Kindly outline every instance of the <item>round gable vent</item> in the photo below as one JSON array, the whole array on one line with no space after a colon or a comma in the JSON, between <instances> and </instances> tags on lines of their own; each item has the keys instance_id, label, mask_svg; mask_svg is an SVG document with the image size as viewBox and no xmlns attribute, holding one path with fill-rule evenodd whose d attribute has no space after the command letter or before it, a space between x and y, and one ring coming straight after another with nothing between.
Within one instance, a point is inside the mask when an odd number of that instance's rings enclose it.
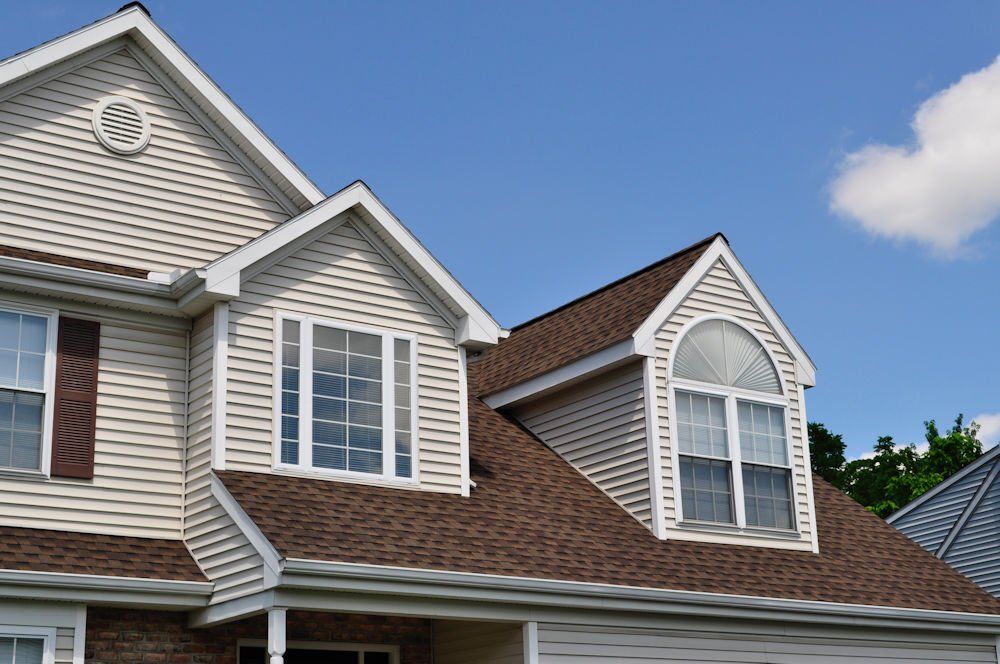
<instances>
[{"instance_id":1,"label":"round gable vent","mask_svg":"<svg viewBox=\"0 0 1000 664\"><path fill-rule=\"evenodd\" d=\"M110 150L122 154L134 154L145 148L150 139L150 126L148 118L140 106L130 99L119 96L104 98L94 110L93 123L95 133L99 141Z\"/></svg>"}]
</instances>

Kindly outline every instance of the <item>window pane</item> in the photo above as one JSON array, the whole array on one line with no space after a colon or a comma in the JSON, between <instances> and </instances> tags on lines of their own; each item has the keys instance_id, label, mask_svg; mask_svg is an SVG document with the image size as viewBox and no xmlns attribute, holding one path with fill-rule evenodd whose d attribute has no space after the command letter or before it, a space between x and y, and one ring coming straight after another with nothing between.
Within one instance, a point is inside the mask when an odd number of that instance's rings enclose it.
<instances>
[{"instance_id":1,"label":"window pane","mask_svg":"<svg viewBox=\"0 0 1000 664\"><path fill-rule=\"evenodd\" d=\"M363 425L371 427L380 427L382 419L382 409L381 405L362 403L350 401L348 411L348 419L349 423Z\"/></svg>"},{"instance_id":2,"label":"window pane","mask_svg":"<svg viewBox=\"0 0 1000 664\"><path fill-rule=\"evenodd\" d=\"M20 316L16 313L4 311L0 311L0 348L4 349L15 350L19 349L19 330Z\"/></svg>"},{"instance_id":3,"label":"window pane","mask_svg":"<svg viewBox=\"0 0 1000 664\"><path fill-rule=\"evenodd\" d=\"M744 492L748 526L789 529L794 528L793 509L791 494L791 470L749 465L744 465L743 472Z\"/></svg>"},{"instance_id":4,"label":"window pane","mask_svg":"<svg viewBox=\"0 0 1000 664\"><path fill-rule=\"evenodd\" d=\"M380 430L369 427L355 426L351 426L348 431L349 441L349 445L352 449L355 448L366 450L380 450L382 447L382 439Z\"/></svg>"},{"instance_id":5,"label":"window pane","mask_svg":"<svg viewBox=\"0 0 1000 664\"><path fill-rule=\"evenodd\" d=\"M682 496L682 511L684 519L723 523L733 523L732 493L729 461L723 461L693 458L681 456L680 461L680 472Z\"/></svg>"},{"instance_id":6,"label":"window pane","mask_svg":"<svg viewBox=\"0 0 1000 664\"><path fill-rule=\"evenodd\" d=\"M316 371L343 375L347 373L347 355L342 352L329 350L315 349L313 355L313 369Z\"/></svg>"},{"instance_id":7,"label":"window pane","mask_svg":"<svg viewBox=\"0 0 1000 664\"><path fill-rule=\"evenodd\" d=\"M36 389L41 390L44 386L44 376L45 356L39 354L27 353L21 352L19 358L18 377L17 386L28 389Z\"/></svg>"},{"instance_id":8,"label":"window pane","mask_svg":"<svg viewBox=\"0 0 1000 664\"><path fill-rule=\"evenodd\" d=\"M282 344L283 359L282 364L289 367L299 367L299 348L298 344L288 343L287 342Z\"/></svg>"},{"instance_id":9,"label":"window pane","mask_svg":"<svg viewBox=\"0 0 1000 664\"><path fill-rule=\"evenodd\" d=\"M347 382L346 377L327 374L315 373L313 381L313 392L317 395L343 398L347 398Z\"/></svg>"},{"instance_id":10,"label":"window pane","mask_svg":"<svg viewBox=\"0 0 1000 664\"><path fill-rule=\"evenodd\" d=\"M782 407L739 401L737 405L739 414L739 434L741 451L744 461L777 465L788 466L788 454L784 423L784 411Z\"/></svg>"},{"instance_id":11,"label":"window pane","mask_svg":"<svg viewBox=\"0 0 1000 664\"><path fill-rule=\"evenodd\" d=\"M4 637L0 639L0 664L41 664L43 659L43 640L38 638L15 637L17 638Z\"/></svg>"},{"instance_id":12,"label":"window pane","mask_svg":"<svg viewBox=\"0 0 1000 664\"><path fill-rule=\"evenodd\" d=\"M348 385L348 397L352 400L364 401L373 403L380 404L382 400L382 383L378 381L350 378Z\"/></svg>"},{"instance_id":13,"label":"window pane","mask_svg":"<svg viewBox=\"0 0 1000 664\"><path fill-rule=\"evenodd\" d=\"M347 333L343 330L321 325L314 325L313 330L313 345L317 348L345 351L347 350Z\"/></svg>"},{"instance_id":14,"label":"window pane","mask_svg":"<svg viewBox=\"0 0 1000 664\"><path fill-rule=\"evenodd\" d=\"M44 317L28 315L22 315L21 320L20 343L20 350L24 352L29 352L43 354L46 349L47 332L48 320Z\"/></svg>"},{"instance_id":15,"label":"window pane","mask_svg":"<svg viewBox=\"0 0 1000 664\"><path fill-rule=\"evenodd\" d=\"M374 358L366 356L350 354L348 362L349 369L347 373L351 376L376 380L381 380L381 375L382 363L380 358Z\"/></svg>"},{"instance_id":16,"label":"window pane","mask_svg":"<svg viewBox=\"0 0 1000 664\"><path fill-rule=\"evenodd\" d=\"M299 343L299 337L300 323L294 320L284 319L282 322L282 333L283 341L288 342Z\"/></svg>"},{"instance_id":17,"label":"window pane","mask_svg":"<svg viewBox=\"0 0 1000 664\"><path fill-rule=\"evenodd\" d=\"M718 457L728 457L729 453L726 429L725 401L723 398L677 391L676 398L678 445L681 453Z\"/></svg>"},{"instance_id":18,"label":"window pane","mask_svg":"<svg viewBox=\"0 0 1000 664\"><path fill-rule=\"evenodd\" d=\"M347 441L346 425L341 423L319 422L315 422L313 426L313 436L314 442L321 444L346 447Z\"/></svg>"},{"instance_id":19,"label":"window pane","mask_svg":"<svg viewBox=\"0 0 1000 664\"><path fill-rule=\"evenodd\" d=\"M341 399L326 398L319 396L315 396L313 400L313 415L314 419L319 420L342 422L346 421L346 401Z\"/></svg>"},{"instance_id":20,"label":"window pane","mask_svg":"<svg viewBox=\"0 0 1000 664\"><path fill-rule=\"evenodd\" d=\"M350 332L348 335L348 349L350 353L367 355L381 358L382 354L382 339L378 336L356 332Z\"/></svg>"},{"instance_id":21,"label":"window pane","mask_svg":"<svg viewBox=\"0 0 1000 664\"><path fill-rule=\"evenodd\" d=\"M0 391L0 467L28 470L40 470L40 463L42 422L44 409L44 398L43 394L5 391Z\"/></svg>"},{"instance_id":22,"label":"window pane","mask_svg":"<svg viewBox=\"0 0 1000 664\"><path fill-rule=\"evenodd\" d=\"M0 385L12 387L16 386L17 366L17 351L0 350Z\"/></svg>"},{"instance_id":23,"label":"window pane","mask_svg":"<svg viewBox=\"0 0 1000 664\"><path fill-rule=\"evenodd\" d=\"M0 664L12 664L14 655L14 639L9 637L0 637Z\"/></svg>"},{"instance_id":24,"label":"window pane","mask_svg":"<svg viewBox=\"0 0 1000 664\"><path fill-rule=\"evenodd\" d=\"M346 460L346 448L321 445L313 445L313 465L317 467L341 470L347 469Z\"/></svg>"},{"instance_id":25,"label":"window pane","mask_svg":"<svg viewBox=\"0 0 1000 664\"><path fill-rule=\"evenodd\" d=\"M382 451L370 451L358 449L349 449L349 462L348 469L355 472L378 474L382 472Z\"/></svg>"}]
</instances>

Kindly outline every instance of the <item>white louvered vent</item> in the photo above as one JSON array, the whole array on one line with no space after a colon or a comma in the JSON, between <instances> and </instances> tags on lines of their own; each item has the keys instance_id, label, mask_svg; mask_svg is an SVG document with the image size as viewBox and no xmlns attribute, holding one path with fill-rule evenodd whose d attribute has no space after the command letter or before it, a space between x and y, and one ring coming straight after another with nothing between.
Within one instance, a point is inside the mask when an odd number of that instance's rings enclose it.
<instances>
[{"instance_id":1,"label":"white louvered vent","mask_svg":"<svg viewBox=\"0 0 1000 664\"><path fill-rule=\"evenodd\" d=\"M140 106L130 99L119 96L104 98L94 110L93 123L95 133L99 141L110 150L122 154L134 154L145 148L150 139L150 126L148 118Z\"/></svg>"}]
</instances>

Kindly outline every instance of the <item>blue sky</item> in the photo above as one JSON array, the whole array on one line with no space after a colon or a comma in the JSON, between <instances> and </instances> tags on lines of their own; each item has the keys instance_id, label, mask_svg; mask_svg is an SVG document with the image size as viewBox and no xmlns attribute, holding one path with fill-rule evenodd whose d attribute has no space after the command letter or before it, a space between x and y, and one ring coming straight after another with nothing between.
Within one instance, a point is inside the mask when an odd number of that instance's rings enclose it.
<instances>
[{"instance_id":1,"label":"blue sky","mask_svg":"<svg viewBox=\"0 0 1000 664\"><path fill-rule=\"evenodd\" d=\"M818 386L808 392L809 417L845 434L852 455L864 453L881 433L903 442L920 440L923 419L1000 413L1000 355L997 350L1000 233L995 225L1000 184L977 180L977 173L1000 173L1000 162L978 152L993 130L954 139L971 122L962 109L995 111L1000 83L989 72L961 88L938 114L923 102L971 73L988 68L1000 52L1000 4L993 2L597 2L228 3L148 0L152 15L327 193L363 178L462 282L507 326L520 322L719 230L725 233L741 259L819 367ZM0 2L0 48L6 56L113 12L119 2ZM916 137L910 121L921 107L926 121ZM850 153L850 178L833 185ZM840 214L830 212L834 191Z\"/></svg>"}]
</instances>

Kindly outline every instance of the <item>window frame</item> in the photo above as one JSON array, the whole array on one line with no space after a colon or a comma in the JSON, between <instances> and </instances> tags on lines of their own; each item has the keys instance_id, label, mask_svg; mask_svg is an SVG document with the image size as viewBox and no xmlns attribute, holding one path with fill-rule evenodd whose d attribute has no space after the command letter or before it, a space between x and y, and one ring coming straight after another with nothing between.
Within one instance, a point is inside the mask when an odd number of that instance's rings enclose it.
<instances>
[{"instance_id":1,"label":"window frame","mask_svg":"<svg viewBox=\"0 0 1000 664\"><path fill-rule=\"evenodd\" d=\"M757 333L743 322L731 316L719 314L711 314L691 320L679 331L671 345L675 349L690 330L708 320L724 320L739 326L751 334L763 348L778 375L781 394L766 393L688 379L675 378L673 374L673 352L668 362L667 383L671 462L673 470L672 492L675 506L675 521L678 526L702 529L743 532L784 536L802 536L799 514L799 497L795 489L795 467L793 453L790 402L780 369L770 349ZM677 392L684 392L698 395L723 398L725 402L727 443L729 448L730 479L733 493L734 511L734 522L730 523L688 519L684 517L680 476L680 457L726 460L718 457L681 453L679 447L677 412ZM789 471L792 525L789 529L747 524L743 472L743 465L777 468ZM738 402L781 407L785 431L785 449L788 466L743 460L739 436Z\"/></svg>"},{"instance_id":2,"label":"window frame","mask_svg":"<svg viewBox=\"0 0 1000 664\"><path fill-rule=\"evenodd\" d=\"M43 655L42 664L54 664L55 660L56 639L57 629L53 627L45 627L0 625L0 638L9 638L40 639L43 641Z\"/></svg>"},{"instance_id":3,"label":"window frame","mask_svg":"<svg viewBox=\"0 0 1000 664\"><path fill-rule=\"evenodd\" d=\"M0 466L0 476L47 478L51 477L52 428L55 400L54 396L56 376L59 310L4 300L0 300L0 311L10 313L43 317L47 319L45 360L43 372L43 385L42 389L0 386L0 390L7 390L42 394L44 398L39 469L25 469L5 467Z\"/></svg>"},{"instance_id":4,"label":"window frame","mask_svg":"<svg viewBox=\"0 0 1000 664\"><path fill-rule=\"evenodd\" d=\"M359 480L367 482L413 485L419 484L419 475L417 355L418 338L416 334L383 328L359 325L338 320L286 311L276 311L274 317L273 408L272 463L275 470ZM335 329L378 336L382 343L382 422L382 470L379 474L343 469L316 467L312 465L312 377L313 326L319 325ZM297 465L281 461L282 380L283 326L284 321L294 321L300 324L299 351L299 457ZM395 474L396 464L395 436L396 432L395 409L395 353L394 344L396 340L408 341L410 349L410 436L411 477L400 477Z\"/></svg>"}]
</instances>

